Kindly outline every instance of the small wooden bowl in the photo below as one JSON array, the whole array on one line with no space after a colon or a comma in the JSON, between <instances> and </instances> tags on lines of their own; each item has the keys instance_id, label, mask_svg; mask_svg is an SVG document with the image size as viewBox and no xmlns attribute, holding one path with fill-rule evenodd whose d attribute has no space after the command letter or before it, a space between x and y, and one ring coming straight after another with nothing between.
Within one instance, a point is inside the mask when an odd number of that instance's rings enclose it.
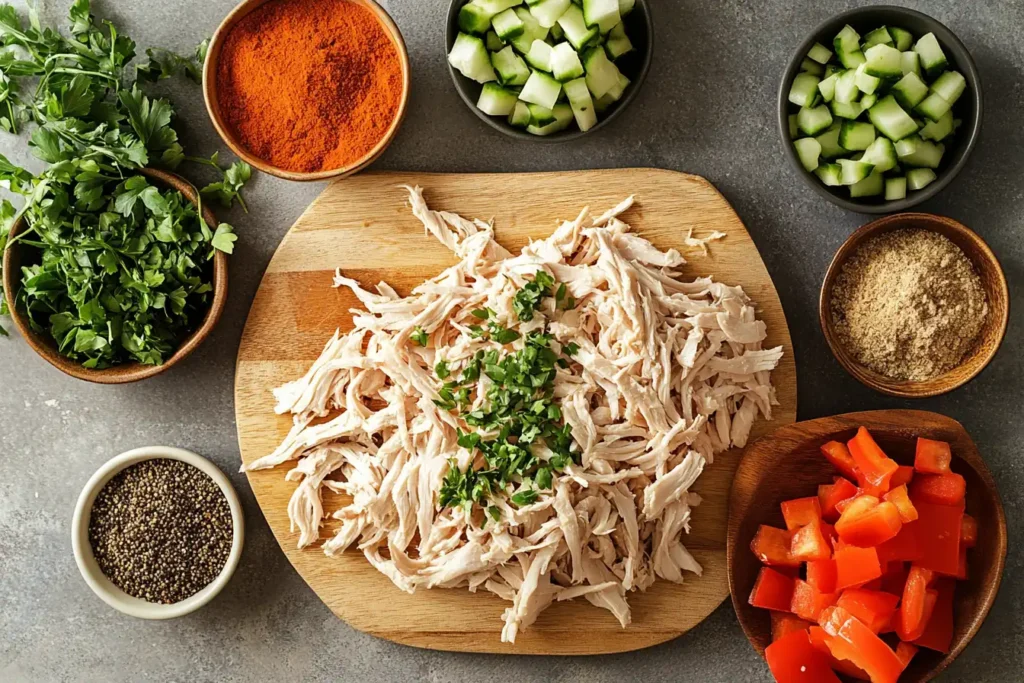
<instances>
[{"instance_id":1,"label":"small wooden bowl","mask_svg":"<svg viewBox=\"0 0 1024 683\"><path fill-rule=\"evenodd\" d=\"M226 303L228 286L228 262L225 253L218 251L214 254L212 279L213 294L209 309L200 327L185 338L175 352L161 365L148 365L137 363L127 363L104 369L89 369L59 353L53 339L46 335L35 333L16 305L16 295L21 285L21 265L26 248L14 239L26 225L24 219L19 219L11 228L9 245L3 256L3 280L5 295L13 322L28 344L47 362L72 377L100 384L121 384L139 381L164 372L190 354L210 333L218 321ZM194 205L198 201L197 191L189 182L174 174L154 169L145 168L138 171L157 182L179 192ZM217 220L207 203L203 203L203 218L212 229L216 229Z\"/></svg>"},{"instance_id":2,"label":"small wooden bowl","mask_svg":"<svg viewBox=\"0 0 1024 683\"><path fill-rule=\"evenodd\" d=\"M922 398L944 394L962 386L978 375L994 357L1005 336L1009 318L1009 291L1006 279L998 260L990 248L978 235L962 224L950 218L924 213L900 213L880 218L856 230L837 251L826 273L819 300L820 325L829 347L841 365L860 382L882 393L903 398ZM988 299L988 316L973 350L952 370L926 381L900 381L885 376L859 363L842 344L834 328L831 311L833 288L844 263L867 239L898 229L921 229L941 234L957 245L971 262L980 277Z\"/></svg>"},{"instance_id":3,"label":"small wooden bowl","mask_svg":"<svg viewBox=\"0 0 1024 683\"><path fill-rule=\"evenodd\" d=\"M203 91L207 110L215 129L228 147L239 157L255 168L265 173L288 180L304 182L319 181L346 177L364 169L374 162L392 142L406 114L409 94L411 69L407 49L402 35L398 27L385 10L373 0L348 0L364 6L374 13L382 26L390 37L398 53L402 70L402 92L397 115L385 135L369 153L349 165L340 168L309 172L298 172L280 168L254 155L240 143L224 120L217 95L217 70L224 43L229 33L239 21L263 5L274 0L244 0L227 15L211 38L203 71Z\"/></svg>"},{"instance_id":4,"label":"small wooden bowl","mask_svg":"<svg viewBox=\"0 0 1024 683\"><path fill-rule=\"evenodd\" d=\"M901 678L901 683L915 683L929 680L945 669L962 652L981 626L998 594L1007 552L1007 529L1004 511L996 485L979 452L962 425L948 417L929 412L908 410L884 410L846 414L787 425L747 447L737 470L730 495L727 534L728 578L733 604L742 628L756 650L762 654L771 641L769 611L749 606L748 599L761 565L748 546L760 524L785 527L779 506L782 501L816 494L818 484L827 483L838 473L820 453L819 446L830 440L848 441L859 426L866 426L888 455L903 464L912 464L916 437L921 436L951 442L953 456L952 469L967 479L966 511L977 519L980 532L977 546L968 552L968 580L957 584L954 613L954 634L950 652L946 655L922 648Z\"/></svg>"}]
</instances>

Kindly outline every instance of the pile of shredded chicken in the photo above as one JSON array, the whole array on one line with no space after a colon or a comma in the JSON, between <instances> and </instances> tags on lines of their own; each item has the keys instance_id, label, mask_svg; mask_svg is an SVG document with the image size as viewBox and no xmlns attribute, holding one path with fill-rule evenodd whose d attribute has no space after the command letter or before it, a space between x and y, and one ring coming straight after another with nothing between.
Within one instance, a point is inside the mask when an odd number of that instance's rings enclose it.
<instances>
[{"instance_id":1,"label":"pile of shredded chicken","mask_svg":"<svg viewBox=\"0 0 1024 683\"><path fill-rule=\"evenodd\" d=\"M493 225L428 208L419 188L407 188L414 215L462 261L402 297L384 282L371 292L337 272L334 286L350 288L366 308L353 311L354 330L334 336L304 376L275 390L277 414L293 413L294 427L276 450L242 468L255 471L298 460L286 479L299 482L287 509L301 549L318 541L324 517L323 488L350 496L352 502L331 513L342 525L322 547L329 556L355 547L399 588L411 594L419 588L483 588L512 603L504 614L503 642L512 642L550 603L580 597L612 612L624 628L631 620L626 593L650 587L658 577L680 584L686 571L701 574L701 567L681 542L700 497L689 489L717 452L744 445L758 412L769 420L775 398L769 375L782 357L782 348L762 349L766 328L744 290L705 278L682 282L677 269L686 262L677 250L660 251L618 218L633 205L633 197L593 220L587 210L514 256L495 241ZM523 338L506 347L469 333L472 310L490 307L507 326L526 334L545 326L556 341L579 345L570 367L557 369L554 394L571 429L578 462L555 474L552 485L534 503L518 508L500 493L489 502L502 512L496 522L479 507L440 508L437 495L452 460L462 469L481 465L481 456L457 446L457 430L470 431L458 416L434 404L441 382L431 370L440 359L456 367L482 349L521 349ZM578 303L573 310L557 310L553 299L545 299L533 321L519 324L511 308L514 296L541 269L563 284ZM474 394L474 410L484 402L489 379L482 373ZM410 339L419 327L430 335L426 347ZM551 454L541 442L532 448L542 461ZM704 247L703 241L688 237L687 245Z\"/></svg>"}]
</instances>

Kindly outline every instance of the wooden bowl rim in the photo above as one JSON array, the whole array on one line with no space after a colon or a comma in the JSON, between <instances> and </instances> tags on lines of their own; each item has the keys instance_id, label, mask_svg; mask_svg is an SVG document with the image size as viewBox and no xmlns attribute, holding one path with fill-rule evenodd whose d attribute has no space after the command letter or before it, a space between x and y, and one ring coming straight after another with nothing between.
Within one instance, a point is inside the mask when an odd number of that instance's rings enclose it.
<instances>
[{"instance_id":1,"label":"wooden bowl rim","mask_svg":"<svg viewBox=\"0 0 1024 683\"><path fill-rule=\"evenodd\" d=\"M845 370L863 384L881 393L902 398L923 398L941 395L963 386L978 376L994 358L1002 344L1008 328L1010 308L1010 295L1007 281L999 260L988 245L978 234L952 218L926 213L907 212L881 217L861 227L849 236L834 255L824 278L819 297L819 323L826 341L835 358ZM888 378L859 363L845 350L834 329L830 308L834 285L842 266L854 251L869 238L902 228L923 229L945 236L957 245L979 273L990 270L994 277L989 280L983 279L989 303L988 317L978 339L979 345L986 339L993 340L986 350L973 350L961 364L941 375L924 381L899 381ZM964 368L968 371L957 380L952 374ZM973 246L972 254L960 243L969 243ZM997 309L995 305L996 301L1005 303Z\"/></svg>"},{"instance_id":2,"label":"wooden bowl rim","mask_svg":"<svg viewBox=\"0 0 1024 683\"><path fill-rule=\"evenodd\" d=\"M259 171L287 180L302 182L311 182L343 178L363 170L379 158L394 139L407 113L411 82L411 66L405 41L400 29L387 12L374 0L347 0L367 7L375 16L390 36L399 56L402 74L402 90L397 114L386 132L373 149L361 158L344 167L310 172L297 172L277 167L253 154L237 141L223 120L217 96L216 71L226 37L240 20L263 5L276 0L243 0L224 18L211 39L203 71L203 93L207 112L218 135L234 154Z\"/></svg>"},{"instance_id":3,"label":"wooden bowl rim","mask_svg":"<svg viewBox=\"0 0 1024 683\"><path fill-rule=\"evenodd\" d=\"M995 528L986 532L996 535L995 580L978 590L977 617L972 620L962 637L954 642L954 647L925 672L920 680L927 681L945 670L968 646L982 626L996 600L1005 571L1008 545L1008 531L1005 511L997 485L984 459L970 435L961 423L952 418L935 412L907 409L886 409L839 414L785 425L749 445L744 451L729 494L726 547L727 563L727 579L732 603L741 627L753 648L763 657L763 652L756 639L756 635L745 617L747 610L747 596L739 594L734 570L738 552L743 552L744 546L737 546L737 536L744 520L733 514L740 496L736 484L754 450L775 439L804 436L820 422L843 427L823 432L818 438L824 439L830 434L851 430L862 425L880 432L893 431L892 418L901 417L905 422L921 424L921 432L933 433L941 428L961 434L970 452L968 458L954 451L954 458L964 461L981 479L995 510ZM752 494L757 491L756 487L741 502L752 512Z\"/></svg>"},{"instance_id":4,"label":"wooden bowl rim","mask_svg":"<svg viewBox=\"0 0 1024 683\"><path fill-rule=\"evenodd\" d=\"M20 249L20 243L11 241L3 255L3 268L4 290L12 321L30 347L46 361L69 376L99 384L125 384L149 378L164 372L191 354L209 335L218 321L226 304L228 287L228 262L226 254L216 250L213 262L213 296L202 324L183 340L175 352L160 365L147 365L135 362L126 363L103 369L90 369L59 354L52 340L33 331L16 305L16 292L21 282L11 267L15 250ZM139 172L180 192L193 204L197 203L198 194L194 186L182 177L169 172L143 167ZM212 230L217 228L217 219L208 204L203 203L203 218ZM11 228L10 239L15 238L24 225L24 218L20 217Z\"/></svg>"}]
</instances>

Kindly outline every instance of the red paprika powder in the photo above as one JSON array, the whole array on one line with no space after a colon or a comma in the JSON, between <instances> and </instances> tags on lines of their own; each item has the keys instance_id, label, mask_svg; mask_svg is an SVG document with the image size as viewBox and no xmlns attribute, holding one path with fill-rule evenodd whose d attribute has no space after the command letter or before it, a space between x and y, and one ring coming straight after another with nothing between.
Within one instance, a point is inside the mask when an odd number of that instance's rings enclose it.
<instances>
[{"instance_id":1,"label":"red paprika powder","mask_svg":"<svg viewBox=\"0 0 1024 683\"><path fill-rule=\"evenodd\" d=\"M368 154L385 135L398 113L402 90L402 65L396 46L373 12L360 4L346 0L271 0L240 20L225 38L216 73L218 102L222 118L237 141L251 153L277 167L299 173L336 169L353 163Z\"/></svg>"}]
</instances>

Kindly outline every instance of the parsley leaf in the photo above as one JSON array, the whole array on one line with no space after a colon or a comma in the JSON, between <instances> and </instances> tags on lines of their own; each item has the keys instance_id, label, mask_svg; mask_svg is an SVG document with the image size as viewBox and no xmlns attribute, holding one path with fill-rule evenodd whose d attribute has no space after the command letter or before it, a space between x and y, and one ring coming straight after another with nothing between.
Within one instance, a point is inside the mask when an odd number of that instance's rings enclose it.
<instances>
[{"instance_id":1,"label":"parsley leaf","mask_svg":"<svg viewBox=\"0 0 1024 683\"><path fill-rule=\"evenodd\" d=\"M428 335L424 329L420 326L416 326L415 330L410 336L411 339L422 347L426 347L428 340Z\"/></svg>"},{"instance_id":2,"label":"parsley leaf","mask_svg":"<svg viewBox=\"0 0 1024 683\"><path fill-rule=\"evenodd\" d=\"M223 252L227 254L233 254L234 243L238 238L231 225L224 223L220 223L216 229L211 241L211 246L215 249Z\"/></svg>"}]
</instances>

